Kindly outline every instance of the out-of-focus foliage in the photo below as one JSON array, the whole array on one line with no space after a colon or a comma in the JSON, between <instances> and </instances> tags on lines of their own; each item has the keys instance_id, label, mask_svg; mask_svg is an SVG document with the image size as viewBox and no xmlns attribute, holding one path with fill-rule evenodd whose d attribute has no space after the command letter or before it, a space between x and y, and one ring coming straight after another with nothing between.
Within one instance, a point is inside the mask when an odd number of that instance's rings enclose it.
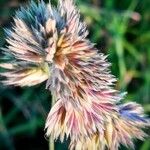
<instances>
[{"instance_id":1,"label":"out-of-focus foliage","mask_svg":"<svg viewBox=\"0 0 150 150\"><path fill-rule=\"evenodd\" d=\"M128 90L128 95L124 101L135 101L143 105L146 113L150 115L150 38L150 0L85 0L87 1L77 0L77 4L80 9L82 16L88 25L90 31L89 38L92 42L97 43L96 47L101 51L108 55L108 58L112 65L111 69L113 74L119 79L115 87L121 91ZM0 83L0 149L4 149L13 150L17 149L22 150L26 149L31 150L35 149L37 150L48 149L48 145L45 137L44 136L44 123L48 112L50 108L51 98L49 91L46 91L44 85L27 88L23 88L5 87ZM22 2L23 6L27 1L23 0L0 0L0 48L5 44L5 38L3 28L11 26L12 17L15 11ZM139 141L135 141L136 145L135 150L150 150L150 141L147 140L143 142ZM67 150L67 142L61 145L59 141L56 144L56 149L61 150Z\"/></svg>"}]
</instances>

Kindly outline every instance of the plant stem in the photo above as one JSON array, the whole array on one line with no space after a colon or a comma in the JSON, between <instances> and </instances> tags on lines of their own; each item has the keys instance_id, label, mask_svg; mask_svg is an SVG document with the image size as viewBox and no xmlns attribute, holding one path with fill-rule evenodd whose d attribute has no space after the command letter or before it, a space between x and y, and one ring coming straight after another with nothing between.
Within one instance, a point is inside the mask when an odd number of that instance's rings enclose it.
<instances>
[{"instance_id":1,"label":"plant stem","mask_svg":"<svg viewBox=\"0 0 150 150\"><path fill-rule=\"evenodd\" d=\"M54 144L54 140L50 137L49 142L49 150L54 150L55 148Z\"/></svg>"},{"instance_id":2,"label":"plant stem","mask_svg":"<svg viewBox=\"0 0 150 150\"><path fill-rule=\"evenodd\" d=\"M123 40L119 37L120 38L116 38L115 42L116 50L118 56L119 66L120 77L120 81L121 85L120 86L124 88L125 88L124 78L126 71L126 67L124 57L124 51L122 41Z\"/></svg>"},{"instance_id":3,"label":"plant stem","mask_svg":"<svg viewBox=\"0 0 150 150\"><path fill-rule=\"evenodd\" d=\"M49 150L55 150L55 143L53 138L51 136L49 139ZM52 108L55 102L55 98L53 97L52 96L51 107Z\"/></svg>"}]
</instances>

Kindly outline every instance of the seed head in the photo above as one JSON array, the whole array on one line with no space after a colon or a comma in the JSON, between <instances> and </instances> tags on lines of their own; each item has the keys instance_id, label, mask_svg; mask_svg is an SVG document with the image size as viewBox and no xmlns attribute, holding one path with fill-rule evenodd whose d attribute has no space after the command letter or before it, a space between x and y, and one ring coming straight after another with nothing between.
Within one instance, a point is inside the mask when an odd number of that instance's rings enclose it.
<instances>
[{"instance_id":1,"label":"seed head","mask_svg":"<svg viewBox=\"0 0 150 150\"><path fill-rule=\"evenodd\" d=\"M107 147L112 150L117 150L120 144L133 147L132 138L137 138L142 139L145 135L141 128L145 127L148 123L148 121L143 114L142 108L138 105L134 103L130 103L123 105L118 105L119 101L123 98L123 94L113 88L114 83L116 80L109 70L110 65L107 61L105 56L97 50L94 46L87 38L88 32L85 23L81 21L79 13L74 4L73 0L59 0L57 7L52 6L51 3L45 4L42 0L38 5L32 1L31 2L28 7L21 7L16 13L12 28L5 30L7 35L7 46L3 49L6 62L0 64L0 66L6 69L6 71L0 74L5 77L4 84L8 85L25 86L32 86L40 83L46 80L46 88L50 90L53 96L55 103L48 116L45 127L47 136L50 136L56 139L60 137L61 141L69 137L71 140L70 149L83 150L90 149L103 150Z\"/></svg>"}]
</instances>

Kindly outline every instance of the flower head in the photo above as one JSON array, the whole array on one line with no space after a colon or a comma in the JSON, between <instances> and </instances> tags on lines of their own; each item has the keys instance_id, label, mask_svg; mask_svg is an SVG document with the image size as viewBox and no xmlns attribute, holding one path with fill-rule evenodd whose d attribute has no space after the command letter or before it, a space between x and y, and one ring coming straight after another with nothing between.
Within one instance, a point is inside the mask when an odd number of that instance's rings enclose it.
<instances>
[{"instance_id":1,"label":"flower head","mask_svg":"<svg viewBox=\"0 0 150 150\"><path fill-rule=\"evenodd\" d=\"M113 85L116 80L113 75L110 74L109 67L110 65L107 61L105 56L97 50L94 46L87 38L88 31L87 31L85 23L81 22L79 13L74 4L73 0L59 0L58 7L54 7L50 4L45 4L42 0L38 5L32 1L27 8L22 7L15 15L12 29L5 30L8 36L7 41L8 44L6 48L3 48L4 54L7 59L5 63L0 64L1 68L2 67L8 70L0 75L6 77L6 81L2 81L7 85L28 86L35 85L47 80L46 88L50 90L53 96L55 103L48 116L45 127L47 136L51 136L55 139L60 138L62 142L65 137L70 137L71 141L70 148L79 150L82 149L99 149L103 150L106 146L113 150L118 149L120 143L121 143L127 146L132 146L132 138L136 137L142 139L145 135L141 128L146 126L148 122L143 114L142 109L139 105L132 103L124 105L118 105L118 102L124 97L118 91L113 88Z\"/></svg>"}]
</instances>

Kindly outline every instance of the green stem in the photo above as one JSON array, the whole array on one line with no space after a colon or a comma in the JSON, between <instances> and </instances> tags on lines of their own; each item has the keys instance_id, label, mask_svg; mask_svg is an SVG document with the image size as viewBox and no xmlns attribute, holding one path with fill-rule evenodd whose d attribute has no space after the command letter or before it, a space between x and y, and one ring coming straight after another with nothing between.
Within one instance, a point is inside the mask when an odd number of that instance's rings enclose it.
<instances>
[{"instance_id":1,"label":"green stem","mask_svg":"<svg viewBox=\"0 0 150 150\"><path fill-rule=\"evenodd\" d=\"M120 83L121 87L125 88L124 78L126 71L126 67L124 57L124 51L123 46L122 39L123 38L120 37L116 38L115 42L116 50L118 58L120 76L120 81L121 85Z\"/></svg>"},{"instance_id":2,"label":"green stem","mask_svg":"<svg viewBox=\"0 0 150 150\"><path fill-rule=\"evenodd\" d=\"M49 150L55 150L55 145L54 140L51 136L49 139ZM51 107L52 108L55 102L55 98L53 97L52 96Z\"/></svg>"},{"instance_id":3,"label":"green stem","mask_svg":"<svg viewBox=\"0 0 150 150\"><path fill-rule=\"evenodd\" d=\"M54 144L54 140L50 137L49 142L49 150L54 150L55 148Z\"/></svg>"}]
</instances>

